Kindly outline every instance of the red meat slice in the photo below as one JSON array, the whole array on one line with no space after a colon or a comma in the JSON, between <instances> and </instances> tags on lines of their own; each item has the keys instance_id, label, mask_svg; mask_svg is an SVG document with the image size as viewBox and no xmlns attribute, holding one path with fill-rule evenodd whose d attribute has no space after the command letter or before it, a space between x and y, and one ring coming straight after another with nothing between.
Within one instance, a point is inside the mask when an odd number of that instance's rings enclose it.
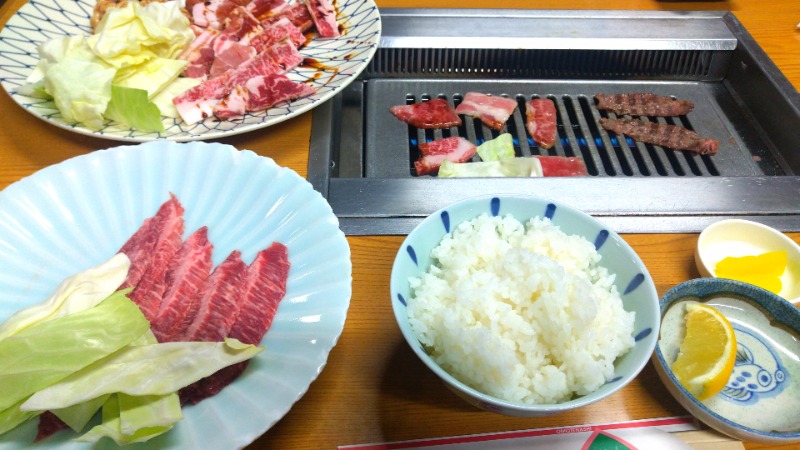
<instances>
[{"instance_id":1,"label":"red meat slice","mask_svg":"<svg viewBox=\"0 0 800 450\"><path fill-rule=\"evenodd\" d=\"M437 171L445 159L455 162L464 162L469 160L474 156L477 151L477 147L465 138L461 137L450 137L419 144L419 148L421 156L414 164L418 175L422 175L432 173Z\"/></svg>"},{"instance_id":2,"label":"red meat slice","mask_svg":"<svg viewBox=\"0 0 800 450\"><path fill-rule=\"evenodd\" d=\"M49 411L45 411L39 415L39 422L37 428L37 434L34 440L36 442L43 440L63 429L69 428L69 426L56 416L56 415Z\"/></svg>"},{"instance_id":3,"label":"red meat slice","mask_svg":"<svg viewBox=\"0 0 800 450\"><path fill-rule=\"evenodd\" d=\"M548 156L533 156L540 161L542 168L542 172L543 176L587 176L588 174L585 163L582 158L572 157Z\"/></svg>"},{"instance_id":4,"label":"red meat slice","mask_svg":"<svg viewBox=\"0 0 800 450\"><path fill-rule=\"evenodd\" d=\"M552 148L556 142L557 130L557 117L554 103L548 99L533 99L526 103L526 127L530 135L539 147L547 149Z\"/></svg>"},{"instance_id":5,"label":"red meat slice","mask_svg":"<svg viewBox=\"0 0 800 450\"><path fill-rule=\"evenodd\" d=\"M280 302L285 295L290 265L287 248L279 243L274 243L269 247L261 251L248 268L238 316L228 336L247 344L258 345L270 327ZM181 391L181 397L184 402L196 403L216 394L233 381L245 370L249 361L244 362L227 367Z\"/></svg>"},{"instance_id":6,"label":"red meat slice","mask_svg":"<svg viewBox=\"0 0 800 450\"><path fill-rule=\"evenodd\" d=\"M495 130L501 130L511 115L517 107L517 103L515 100L503 97L493 96L475 92L468 92L465 96L463 100L455 110L455 114L462 114L478 118L486 125Z\"/></svg>"},{"instance_id":7,"label":"red meat slice","mask_svg":"<svg viewBox=\"0 0 800 450\"><path fill-rule=\"evenodd\" d=\"M336 20L336 12L332 4L327 0L303 0L312 18L319 36L323 37L332 38L339 37L340 34Z\"/></svg>"},{"instance_id":8,"label":"red meat slice","mask_svg":"<svg viewBox=\"0 0 800 450\"><path fill-rule=\"evenodd\" d=\"M277 104L308 96L313 94L317 91L314 87L307 84L294 82L284 75L277 74L262 76L256 76L247 81L244 85L249 94L247 102L247 111L261 111L269 108Z\"/></svg>"},{"instance_id":9,"label":"red meat slice","mask_svg":"<svg viewBox=\"0 0 800 450\"><path fill-rule=\"evenodd\" d=\"M455 112L451 105L444 99L436 98L428 101L407 105L399 105L390 107L390 112L398 119L418 128L429 129L447 128L453 126L458 126L462 124L462 120Z\"/></svg>"},{"instance_id":10,"label":"red meat slice","mask_svg":"<svg viewBox=\"0 0 800 450\"><path fill-rule=\"evenodd\" d=\"M243 282L246 275L247 266L241 259L241 252L235 249L222 263L217 266L208 278L199 298L197 313L192 323L183 335L174 340L179 341L202 341L215 342L222 341L228 334L236 319L238 311L238 303L243 287Z\"/></svg>"},{"instance_id":11,"label":"red meat slice","mask_svg":"<svg viewBox=\"0 0 800 450\"><path fill-rule=\"evenodd\" d=\"M301 30L291 22L288 18L283 17L263 30L263 31L252 37L246 43L258 51L262 51L287 39L294 44L298 48L306 42L306 38Z\"/></svg>"},{"instance_id":12,"label":"red meat slice","mask_svg":"<svg viewBox=\"0 0 800 450\"><path fill-rule=\"evenodd\" d=\"M184 241L167 270L165 276L167 287L158 314L152 323L151 328L159 342L169 342L186 332L196 315L200 291L204 287L212 267L212 256L213 246L209 241L207 235L208 228L204 226L197 230Z\"/></svg>"},{"instance_id":13,"label":"red meat slice","mask_svg":"<svg viewBox=\"0 0 800 450\"><path fill-rule=\"evenodd\" d=\"M266 27L282 18L288 19L303 32L307 31L313 27L314 23L308 8L302 2L298 1L281 8L276 8L269 11L264 15L258 15L257 17L263 26Z\"/></svg>"},{"instance_id":14,"label":"red meat slice","mask_svg":"<svg viewBox=\"0 0 800 450\"><path fill-rule=\"evenodd\" d=\"M146 219L140 227L123 245L119 251L130 258L131 263L127 278L119 288L123 289L136 286L149 266L154 256L154 250L165 229L174 226L175 222L182 221L183 208L175 195L170 194L170 199L161 205L155 215Z\"/></svg>"}]
</instances>

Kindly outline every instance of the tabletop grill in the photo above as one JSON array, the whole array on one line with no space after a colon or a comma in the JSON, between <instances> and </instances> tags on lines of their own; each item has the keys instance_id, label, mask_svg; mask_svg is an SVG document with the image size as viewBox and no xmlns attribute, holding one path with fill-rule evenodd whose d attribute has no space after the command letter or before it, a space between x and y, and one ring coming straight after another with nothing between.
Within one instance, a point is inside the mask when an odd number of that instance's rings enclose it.
<instances>
[{"instance_id":1,"label":"tabletop grill","mask_svg":"<svg viewBox=\"0 0 800 450\"><path fill-rule=\"evenodd\" d=\"M478 194L518 193L542 196L570 204L597 217L619 232L695 232L720 218L739 217L760 221L786 231L800 231L800 159L800 96L730 12L689 12L382 9L383 33L379 50L360 78L332 100L314 109L308 179L328 199L346 234L404 234L429 213L459 199ZM517 156L543 155L578 156L585 160L590 177L440 179L415 174L413 162L419 156L418 143L448 136L462 136L479 145L503 132L511 133ZM595 109L595 93L649 92L692 100L696 108L686 116L644 119L680 125L722 142L718 155L700 156L642 143L601 129L598 119L614 115ZM502 131L491 130L476 119L466 118L462 126L439 130L419 130L397 120L389 112L390 106L440 97L457 106L469 90L514 98L519 106ZM540 149L525 131L524 102L535 97L549 98L557 105L558 139L553 149Z\"/></svg>"}]
</instances>

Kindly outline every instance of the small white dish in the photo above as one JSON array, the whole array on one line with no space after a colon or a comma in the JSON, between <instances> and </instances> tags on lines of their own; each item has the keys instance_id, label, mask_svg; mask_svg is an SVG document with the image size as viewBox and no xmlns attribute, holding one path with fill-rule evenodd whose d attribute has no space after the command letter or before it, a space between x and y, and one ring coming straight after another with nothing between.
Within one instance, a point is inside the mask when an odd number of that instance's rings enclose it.
<instances>
[{"instance_id":1,"label":"small white dish","mask_svg":"<svg viewBox=\"0 0 800 450\"><path fill-rule=\"evenodd\" d=\"M760 223L741 219L729 219L717 222L704 229L699 236L695 254L695 262L700 273L704 277L713 278L717 277L714 269L719 261L727 257L753 256L772 251L786 250L788 258L787 268L781 278L783 288L779 294L783 298L795 304L800 303L800 246L780 231Z\"/></svg>"}]
</instances>

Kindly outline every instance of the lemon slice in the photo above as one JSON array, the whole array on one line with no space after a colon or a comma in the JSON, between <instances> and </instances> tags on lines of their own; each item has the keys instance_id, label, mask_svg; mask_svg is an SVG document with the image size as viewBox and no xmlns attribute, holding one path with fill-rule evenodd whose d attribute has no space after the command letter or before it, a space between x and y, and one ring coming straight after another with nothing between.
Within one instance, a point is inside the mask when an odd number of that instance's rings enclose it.
<instances>
[{"instance_id":1,"label":"lemon slice","mask_svg":"<svg viewBox=\"0 0 800 450\"><path fill-rule=\"evenodd\" d=\"M708 305L697 303L691 303L686 305L686 334L680 348L678 356L672 367L673 372L681 384L693 395L701 401L710 398L720 392L725 386L733 370L736 357L736 341L734 331L729 321L716 309Z\"/></svg>"}]
</instances>

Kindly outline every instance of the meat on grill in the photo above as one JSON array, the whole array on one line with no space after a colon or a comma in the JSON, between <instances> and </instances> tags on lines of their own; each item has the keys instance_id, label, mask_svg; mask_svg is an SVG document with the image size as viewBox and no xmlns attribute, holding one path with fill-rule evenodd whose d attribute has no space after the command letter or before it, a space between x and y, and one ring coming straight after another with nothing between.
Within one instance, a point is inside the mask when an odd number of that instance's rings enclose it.
<instances>
[{"instance_id":1,"label":"meat on grill","mask_svg":"<svg viewBox=\"0 0 800 450\"><path fill-rule=\"evenodd\" d=\"M542 176L546 177L561 176L587 176L588 172L585 163L582 158L573 157L549 156L535 155L533 157L538 159L542 168Z\"/></svg>"},{"instance_id":2,"label":"meat on grill","mask_svg":"<svg viewBox=\"0 0 800 450\"><path fill-rule=\"evenodd\" d=\"M461 118L456 114L453 108L445 99L435 98L430 100L408 105L399 105L390 107L390 111L396 118L413 126L418 128L429 129L434 129L447 128L453 126L460 126L462 122Z\"/></svg>"},{"instance_id":3,"label":"meat on grill","mask_svg":"<svg viewBox=\"0 0 800 450\"><path fill-rule=\"evenodd\" d=\"M712 155L718 152L719 141L702 137L695 132L679 126L627 118L620 119L600 118L600 124L604 129L629 136L635 140L665 147L675 150L684 150L703 155Z\"/></svg>"},{"instance_id":4,"label":"meat on grill","mask_svg":"<svg viewBox=\"0 0 800 450\"><path fill-rule=\"evenodd\" d=\"M532 139L536 142L539 147L547 149L552 148L556 142L557 132L557 118L555 106L552 100L548 99L531 99L526 105L526 128Z\"/></svg>"},{"instance_id":5,"label":"meat on grill","mask_svg":"<svg viewBox=\"0 0 800 450\"><path fill-rule=\"evenodd\" d=\"M694 109L694 104L688 100L678 100L665 96L658 95L650 93L624 93L611 95L599 94L595 95L598 109L611 111L618 115L661 116L676 116L685 115Z\"/></svg>"},{"instance_id":6,"label":"meat on grill","mask_svg":"<svg viewBox=\"0 0 800 450\"><path fill-rule=\"evenodd\" d=\"M414 164L417 174L422 175L433 173L437 171L445 159L454 162L465 162L471 159L477 153L477 148L473 143L462 137L450 137L419 144L419 148L421 156Z\"/></svg>"},{"instance_id":7,"label":"meat on grill","mask_svg":"<svg viewBox=\"0 0 800 450\"><path fill-rule=\"evenodd\" d=\"M515 100L503 97L488 95L476 92L468 92L462 101L455 110L455 114L462 114L480 119L487 126L495 130L501 130L518 105Z\"/></svg>"}]
</instances>

